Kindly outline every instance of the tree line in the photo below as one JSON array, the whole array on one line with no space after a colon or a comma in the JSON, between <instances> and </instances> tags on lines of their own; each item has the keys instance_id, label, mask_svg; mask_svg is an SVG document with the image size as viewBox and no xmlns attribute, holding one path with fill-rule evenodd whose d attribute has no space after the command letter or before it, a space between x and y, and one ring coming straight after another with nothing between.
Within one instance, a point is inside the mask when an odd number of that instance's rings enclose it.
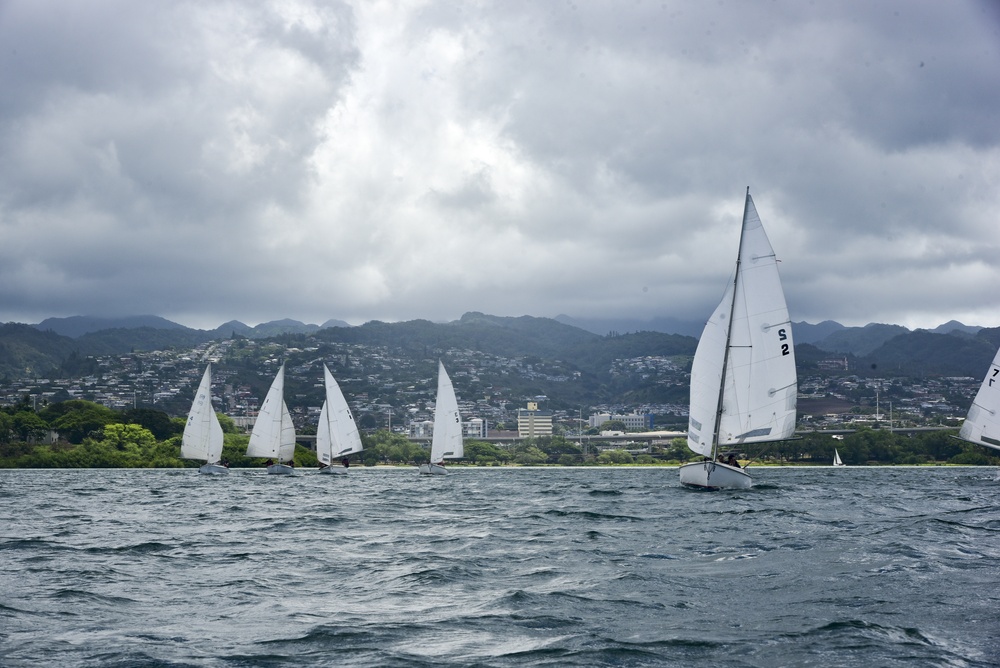
<instances>
[{"instance_id":1,"label":"tree line","mask_svg":"<svg viewBox=\"0 0 1000 668\"><path fill-rule=\"evenodd\" d=\"M138 408L117 411L90 401L74 399L49 405L36 411L27 397L16 404L0 410L0 468L196 468L202 462L180 459L180 444L185 420L154 409ZM840 437L810 432L799 438L765 445L757 452L738 452L744 462L791 464L830 464L835 448L846 465L937 464L1000 465L1000 459L993 451L955 439L955 429L912 434L879 429L863 429ZM509 446L478 440L466 440L463 464L481 466L522 465L677 465L698 458L680 437L664 445L636 446L631 449L616 448L604 440L573 440L558 435L517 441ZM362 435L364 450L353 457L353 463L367 465L418 465L428 460L428 449L397 433L380 430ZM262 466L260 460L244 456L249 439L228 416L218 414L226 438L222 457L233 468ZM297 445L294 461L298 467L318 467L314 451Z\"/></svg>"}]
</instances>

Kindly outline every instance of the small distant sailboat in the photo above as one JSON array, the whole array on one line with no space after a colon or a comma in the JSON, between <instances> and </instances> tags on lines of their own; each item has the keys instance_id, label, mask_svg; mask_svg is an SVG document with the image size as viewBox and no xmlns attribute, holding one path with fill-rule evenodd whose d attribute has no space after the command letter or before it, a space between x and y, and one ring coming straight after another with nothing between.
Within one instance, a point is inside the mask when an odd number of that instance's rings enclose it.
<instances>
[{"instance_id":1,"label":"small distant sailboat","mask_svg":"<svg viewBox=\"0 0 1000 668\"><path fill-rule=\"evenodd\" d=\"M836 448L835 447L835 451L832 465L836 467L845 465L842 461Z\"/></svg>"},{"instance_id":2,"label":"small distant sailboat","mask_svg":"<svg viewBox=\"0 0 1000 668\"><path fill-rule=\"evenodd\" d=\"M1000 351L999 349L974 399L959 433L958 437L966 441L996 450L1000 450Z\"/></svg>"},{"instance_id":3,"label":"small distant sailboat","mask_svg":"<svg viewBox=\"0 0 1000 668\"><path fill-rule=\"evenodd\" d=\"M267 474L288 475L294 474L294 467L287 462L293 461L295 445L295 432L291 417L283 398L284 372L284 364L282 364L261 406L250 437L246 454L250 457L266 458L277 462L268 465Z\"/></svg>"},{"instance_id":4,"label":"small distant sailboat","mask_svg":"<svg viewBox=\"0 0 1000 668\"><path fill-rule=\"evenodd\" d=\"M213 406L211 396L211 364L208 364L194 398L183 433L181 447L181 458L200 460L207 462L198 469L201 474L229 474L229 469L221 463L221 458L224 441L224 435Z\"/></svg>"},{"instance_id":5,"label":"small distant sailboat","mask_svg":"<svg viewBox=\"0 0 1000 668\"><path fill-rule=\"evenodd\" d=\"M317 458L323 467L318 471L323 474L346 474L349 465L348 456L363 451L363 445L354 419L341 389L329 370L324 363L324 378L326 397L322 408L316 437ZM335 459L340 459L343 466L332 466Z\"/></svg>"},{"instance_id":6,"label":"small distant sailboat","mask_svg":"<svg viewBox=\"0 0 1000 668\"><path fill-rule=\"evenodd\" d=\"M691 373L688 445L691 450L706 457L704 461L686 464L678 469L682 485L708 489L731 488L743 489L752 487L752 479L745 469L722 461L722 450L731 446L786 439L794 434L796 414L797 379L790 321L777 267L776 257L747 189L735 278L730 282L722 301L706 324L695 353Z\"/></svg>"},{"instance_id":7,"label":"small distant sailboat","mask_svg":"<svg viewBox=\"0 0 1000 668\"><path fill-rule=\"evenodd\" d=\"M443 475L447 472L443 465L444 459L458 459L464 457L464 450L461 418L453 386L442 362L439 362L439 372L432 441L429 463L420 465L419 474Z\"/></svg>"}]
</instances>

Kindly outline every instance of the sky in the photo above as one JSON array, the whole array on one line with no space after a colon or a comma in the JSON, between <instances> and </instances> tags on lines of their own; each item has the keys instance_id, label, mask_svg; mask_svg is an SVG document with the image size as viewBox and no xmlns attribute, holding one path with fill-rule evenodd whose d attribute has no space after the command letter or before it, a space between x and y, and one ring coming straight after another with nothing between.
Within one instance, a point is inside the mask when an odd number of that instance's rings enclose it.
<instances>
[{"instance_id":1,"label":"sky","mask_svg":"<svg viewBox=\"0 0 1000 668\"><path fill-rule=\"evenodd\" d=\"M1000 326L1000 3L970 0L746 1L425 1L3 0L0 17L0 322L39 322L47 317L155 314L204 330L234 319L250 325L288 317L308 323L456 319L469 310L504 316L705 320L719 301L734 265L747 186L777 254L792 320L857 326L875 322L930 328L953 319L970 325Z\"/></svg>"}]
</instances>

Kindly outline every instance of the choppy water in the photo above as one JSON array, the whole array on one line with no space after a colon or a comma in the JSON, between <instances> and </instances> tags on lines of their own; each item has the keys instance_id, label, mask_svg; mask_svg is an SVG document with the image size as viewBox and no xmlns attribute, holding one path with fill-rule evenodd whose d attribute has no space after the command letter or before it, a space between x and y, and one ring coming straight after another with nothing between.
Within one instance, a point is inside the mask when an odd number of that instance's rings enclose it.
<instances>
[{"instance_id":1,"label":"choppy water","mask_svg":"<svg viewBox=\"0 0 1000 668\"><path fill-rule=\"evenodd\" d=\"M700 492L680 488L676 469L454 469L449 477L421 477L412 469L352 469L347 479L309 473L292 479L244 470L219 479L185 471L0 471L0 501L6 517L0 541L0 666L631 666L994 666L1000 663L1000 482L996 468L757 469L757 487L743 492Z\"/></svg>"}]
</instances>

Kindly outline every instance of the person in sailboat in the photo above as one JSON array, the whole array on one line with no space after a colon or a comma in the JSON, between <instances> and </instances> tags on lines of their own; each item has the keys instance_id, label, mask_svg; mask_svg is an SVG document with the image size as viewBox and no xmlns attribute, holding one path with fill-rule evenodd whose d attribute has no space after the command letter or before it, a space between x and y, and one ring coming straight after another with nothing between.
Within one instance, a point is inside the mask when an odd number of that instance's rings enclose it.
<instances>
[{"instance_id":1,"label":"person in sailboat","mask_svg":"<svg viewBox=\"0 0 1000 668\"><path fill-rule=\"evenodd\" d=\"M348 457L344 457L341 462L344 468L349 468L350 464Z\"/></svg>"},{"instance_id":2,"label":"person in sailboat","mask_svg":"<svg viewBox=\"0 0 1000 668\"><path fill-rule=\"evenodd\" d=\"M264 466L267 467L271 466L274 464L273 460L269 458L269 459L265 461Z\"/></svg>"},{"instance_id":3,"label":"person in sailboat","mask_svg":"<svg viewBox=\"0 0 1000 668\"><path fill-rule=\"evenodd\" d=\"M738 462L734 453L730 453L726 463L731 466L739 467Z\"/></svg>"}]
</instances>

